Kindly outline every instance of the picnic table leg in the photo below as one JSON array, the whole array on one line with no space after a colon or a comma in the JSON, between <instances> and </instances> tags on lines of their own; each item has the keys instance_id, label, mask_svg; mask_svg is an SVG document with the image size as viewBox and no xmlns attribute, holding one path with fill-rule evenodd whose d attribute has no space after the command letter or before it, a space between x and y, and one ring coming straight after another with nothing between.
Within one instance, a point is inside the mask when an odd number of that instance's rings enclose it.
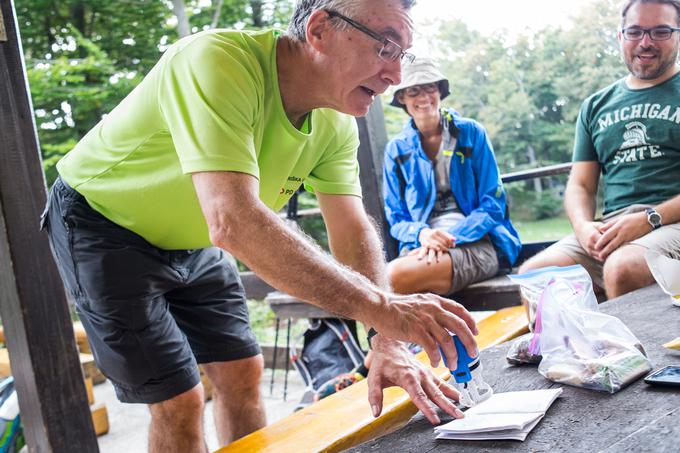
<instances>
[{"instance_id":1,"label":"picnic table leg","mask_svg":"<svg viewBox=\"0 0 680 453\"><path fill-rule=\"evenodd\" d=\"M270 396L273 395L274 376L277 362L278 344L278 340L280 325L280 318L276 317L276 322L275 335L273 355L272 365L272 369L270 383Z\"/></svg>"}]
</instances>

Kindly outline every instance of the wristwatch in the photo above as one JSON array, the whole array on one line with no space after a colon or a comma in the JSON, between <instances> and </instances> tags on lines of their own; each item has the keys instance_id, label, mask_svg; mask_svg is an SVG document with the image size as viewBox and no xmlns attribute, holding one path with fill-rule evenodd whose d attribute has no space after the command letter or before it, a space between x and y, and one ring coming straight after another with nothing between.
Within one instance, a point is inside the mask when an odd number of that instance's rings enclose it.
<instances>
[{"instance_id":1,"label":"wristwatch","mask_svg":"<svg viewBox=\"0 0 680 453\"><path fill-rule=\"evenodd\" d=\"M379 333L372 327L368 330L367 336L367 340L369 347L369 349L373 349L371 342L372 338Z\"/></svg>"},{"instance_id":2,"label":"wristwatch","mask_svg":"<svg viewBox=\"0 0 680 453\"><path fill-rule=\"evenodd\" d=\"M646 211L648 222L653 228L653 229L657 229L661 227L662 225L662 216L653 208L647 208Z\"/></svg>"}]
</instances>

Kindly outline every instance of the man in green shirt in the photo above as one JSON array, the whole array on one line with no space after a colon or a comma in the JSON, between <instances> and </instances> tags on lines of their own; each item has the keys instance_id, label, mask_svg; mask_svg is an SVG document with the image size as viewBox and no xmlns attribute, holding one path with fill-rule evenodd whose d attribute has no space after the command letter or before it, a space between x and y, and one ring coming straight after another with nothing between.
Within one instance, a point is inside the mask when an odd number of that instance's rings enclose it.
<instances>
[{"instance_id":1,"label":"man in green shirt","mask_svg":"<svg viewBox=\"0 0 680 453\"><path fill-rule=\"evenodd\" d=\"M622 54L629 71L625 78L591 96L584 102L577 121L573 165L565 196L565 207L575 232L521 266L520 272L551 265L582 264L589 272L595 284L604 289L609 299L653 283L654 279L645 260L645 252L648 248L680 260L680 122L680 68L677 63L680 43L680 0L628 0L622 10L622 29L618 34ZM596 196L600 172L604 183L604 218L595 221Z\"/></svg>"},{"instance_id":2,"label":"man in green shirt","mask_svg":"<svg viewBox=\"0 0 680 453\"><path fill-rule=\"evenodd\" d=\"M259 389L263 360L249 326L243 291L236 269L229 264L222 250L228 251L276 288L344 317L360 320L379 333L370 340L376 353L368 380L370 405L376 417L382 411L382 389L395 384L404 388L431 423L440 421L430 401L454 417L463 416L449 398L457 399L457 392L417 362L401 341L421 343L435 365L441 358L439 346L451 363L455 363L456 351L449 332L457 333L471 355L476 353L474 321L460 304L434 295L399 296L389 291L380 241L361 204L356 155L358 140L354 116L365 115L374 97L400 81L401 62L413 57L402 50L411 46L410 0L303 0L297 3L289 33L216 30L190 36L171 46L143 81L58 164L59 177L52 190L44 222L66 287L73 296L100 368L112 381L120 401L149 404L152 419L149 437L150 451L205 452L202 423L203 395L196 364L201 362L214 388L214 412L220 444L226 444L266 424ZM286 227L276 213L303 182L318 198L335 260L308 242L301 233Z\"/></svg>"}]
</instances>

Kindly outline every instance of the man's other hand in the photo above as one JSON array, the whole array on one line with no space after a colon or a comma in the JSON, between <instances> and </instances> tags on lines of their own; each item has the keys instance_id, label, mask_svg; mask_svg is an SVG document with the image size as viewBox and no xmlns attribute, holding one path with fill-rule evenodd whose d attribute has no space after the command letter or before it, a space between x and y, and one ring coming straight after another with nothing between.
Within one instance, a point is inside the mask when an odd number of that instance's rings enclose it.
<instances>
[{"instance_id":1,"label":"man's other hand","mask_svg":"<svg viewBox=\"0 0 680 453\"><path fill-rule=\"evenodd\" d=\"M593 256L601 261L605 261L610 254L624 244L639 238L651 232L652 228L647 219L646 212L639 212L623 215L607 223L600 227L601 236L595 244L594 248L597 254Z\"/></svg>"},{"instance_id":2,"label":"man's other hand","mask_svg":"<svg viewBox=\"0 0 680 453\"><path fill-rule=\"evenodd\" d=\"M432 366L437 367L441 358L440 347L449 363L456 363L457 353L450 333L456 334L460 339L469 355L474 358L478 353L474 337L478 332L475 322L470 314L461 304L434 294L413 294L407 295L385 294L386 299L380 309L373 311L369 316L368 324L372 326L381 334L392 339L415 343L423 347L429 357Z\"/></svg>"},{"instance_id":3,"label":"man's other hand","mask_svg":"<svg viewBox=\"0 0 680 453\"><path fill-rule=\"evenodd\" d=\"M575 234L579 242L583 248L588 254L596 259L600 260L599 256L600 250L596 248L596 244L601 240L602 236L601 230L604 224L601 222L592 221L590 222L583 222L579 228L575 229Z\"/></svg>"},{"instance_id":4,"label":"man's other hand","mask_svg":"<svg viewBox=\"0 0 680 453\"><path fill-rule=\"evenodd\" d=\"M453 417L458 418L464 418L463 414L451 400L459 401L459 391L437 377L421 363L416 358L402 343L388 339L379 334L372 338L374 356L368 376L368 399L375 417L379 416L382 411L383 399L383 389L393 386L399 386L406 391L415 405L433 425L439 424L440 420L435 409L430 403L430 401Z\"/></svg>"}]
</instances>

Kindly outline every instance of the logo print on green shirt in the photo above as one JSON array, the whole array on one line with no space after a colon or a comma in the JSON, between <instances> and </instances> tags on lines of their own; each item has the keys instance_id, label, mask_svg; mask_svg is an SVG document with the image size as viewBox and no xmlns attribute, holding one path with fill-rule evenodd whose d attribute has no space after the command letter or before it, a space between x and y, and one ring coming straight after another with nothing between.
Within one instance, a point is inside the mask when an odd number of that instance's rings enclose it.
<instances>
[{"instance_id":1,"label":"logo print on green shirt","mask_svg":"<svg viewBox=\"0 0 680 453\"><path fill-rule=\"evenodd\" d=\"M614 156L613 164L616 165L626 162L635 162L647 159L652 159L660 157L664 155L659 149L661 147L654 145L649 145L649 137L647 133L647 127L641 122L635 121L625 125L626 130L623 134L624 142Z\"/></svg>"}]
</instances>

